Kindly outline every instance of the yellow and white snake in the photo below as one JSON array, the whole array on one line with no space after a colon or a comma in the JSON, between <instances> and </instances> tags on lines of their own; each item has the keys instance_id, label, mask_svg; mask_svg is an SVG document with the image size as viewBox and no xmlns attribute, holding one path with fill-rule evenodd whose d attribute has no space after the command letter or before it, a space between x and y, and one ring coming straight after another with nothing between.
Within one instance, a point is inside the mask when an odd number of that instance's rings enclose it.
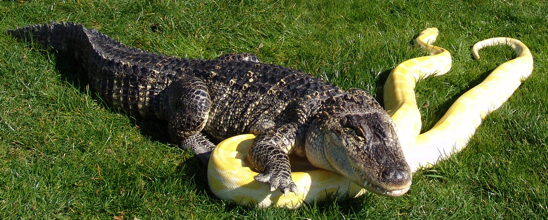
<instances>
[{"instance_id":1,"label":"yellow and white snake","mask_svg":"<svg viewBox=\"0 0 548 220\"><path fill-rule=\"evenodd\" d=\"M452 62L451 55L447 50L432 45L438 35L438 28L425 29L417 38L415 42L432 55L408 60L398 65L390 74L384 88L385 107L396 125L403 150L408 163L414 172L421 167L431 165L444 158L463 149L485 116L502 105L532 72L533 66L533 59L528 47L518 40L504 37L492 38L478 42L473 47L472 52L475 58L479 59L478 51L486 46L503 45L511 46L517 52L517 57L500 65L481 83L458 98L441 119L427 132L420 134L421 120L414 91L417 81L432 75L442 75L450 70ZM291 194L285 196L279 191L270 191L269 185L257 182L253 178L258 174L247 166L246 155L254 137L253 135L239 135L226 140L217 145L211 156L208 167L208 179L211 190L219 198L247 206L297 208L303 204L333 198L343 199L362 195L366 191L342 176L325 170L309 169L292 172L292 178L298 187L299 195ZM292 161L292 167L297 167L296 162Z\"/></svg>"}]
</instances>

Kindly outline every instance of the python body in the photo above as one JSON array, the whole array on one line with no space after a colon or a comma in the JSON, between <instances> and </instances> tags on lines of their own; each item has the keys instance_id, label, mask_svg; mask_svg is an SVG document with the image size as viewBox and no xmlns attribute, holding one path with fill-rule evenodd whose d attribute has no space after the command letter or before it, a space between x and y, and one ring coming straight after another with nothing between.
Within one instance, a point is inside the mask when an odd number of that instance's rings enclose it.
<instances>
[{"instance_id":1,"label":"python body","mask_svg":"<svg viewBox=\"0 0 548 220\"><path fill-rule=\"evenodd\" d=\"M396 67L391 73L384 87L385 108L395 123L405 157L412 171L416 171L419 167L431 165L444 158L463 149L485 116L502 105L532 72L533 66L533 58L527 46L515 39L499 37L480 41L473 46L472 52L475 58L479 59L478 51L486 46L503 45L511 46L517 52L517 57L500 65L481 83L459 97L440 120L428 131L420 134L421 120L415 97L414 89L417 81L432 75L442 75L450 70L452 61L450 53L446 50L432 45L438 34L436 27L424 30L417 38L415 42L432 55L407 60ZM243 205L256 205L260 207L276 206L280 207L295 208L305 203L324 200L332 195L341 199L358 196L366 192L362 188L340 175L324 170L309 170L291 173L301 194L284 196L281 192L271 192L267 185L256 182L253 178L257 173L250 169L246 160L246 155L254 135L245 135L232 138L220 143L214 151L209 164L208 173L209 184L214 194L221 198Z\"/></svg>"}]
</instances>

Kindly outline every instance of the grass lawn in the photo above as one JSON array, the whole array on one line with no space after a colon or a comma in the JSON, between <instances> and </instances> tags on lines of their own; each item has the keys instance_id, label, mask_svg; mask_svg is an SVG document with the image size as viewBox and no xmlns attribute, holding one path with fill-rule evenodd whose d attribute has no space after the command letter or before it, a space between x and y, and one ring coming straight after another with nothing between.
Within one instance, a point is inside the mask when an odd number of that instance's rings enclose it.
<instances>
[{"instance_id":1,"label":"grass lawn","mask_svg":"<svg viewBox=\"0 0 548 220\"><path fill-rule=\"evenodd\" d=\"M211 194L207 185L206 170L192 154L169 143L163 124L132 117L106 106L80 77L81 71L72 61L50 52L43 47L20 42L0 33L0 219L13 218L109 219L117 217L145 219L157 218L190 219L230 218L237 219L305 219L464 218L548 218L548 97L548 2L532 0L410 1L406 0L376 1L334 1L323 0L293 1L177 1L114 0L16 1L2 0L0 4L0 32L17 27L53 21L72 21L94 28L127 45L155 52L182 57L210 59L226 53L249 52L256 54L263 61L302 70L344 88L359 87L379 96L387 75L398 63L425 54L411 44L412 40L426 27L439 27L441 34L436 44L452 52L454 63L449 75L422 81L417 88L419 106L424 119L424 129L428 129L448 108L455 99L485 78L490 71L515 55L510 47L487 48L481 51L482 60L472 59L470 48L476 41L497 36L515 37L529 46L535 58L535 70L506 104L486 118L465 150L431 168L418 171L413 177L413 185L409 193L399 198L388 198L371 194L344 202L333 201L307 205L297 210L244 208L221 201Z\"/></svg>"}]
</instances>

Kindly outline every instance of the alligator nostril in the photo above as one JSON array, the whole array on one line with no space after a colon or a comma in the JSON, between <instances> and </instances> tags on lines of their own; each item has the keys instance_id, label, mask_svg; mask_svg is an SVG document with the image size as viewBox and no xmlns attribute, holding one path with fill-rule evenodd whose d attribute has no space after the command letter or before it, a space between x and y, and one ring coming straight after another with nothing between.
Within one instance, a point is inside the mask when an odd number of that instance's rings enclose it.
<instances>
[{"instance_id":1,"label":"alligator nostril","mask_svg":"<svg viewBox=\"0 0 548 220\"><path fill-rule=\"evenodd\" d=\"M411 175L408 169L385 169L382 173L382 177L384 181L384 182L398 185L406 183L410 181Z\"/></svg>"}]
</instances>

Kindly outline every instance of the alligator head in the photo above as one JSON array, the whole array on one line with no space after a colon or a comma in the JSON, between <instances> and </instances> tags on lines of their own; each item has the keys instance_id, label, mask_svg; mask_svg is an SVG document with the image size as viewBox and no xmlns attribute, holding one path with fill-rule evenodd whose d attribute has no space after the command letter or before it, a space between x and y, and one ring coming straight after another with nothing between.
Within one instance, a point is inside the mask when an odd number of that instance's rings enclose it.
<instances>
[{"instance_id":1,"label":"alligator head","mask_svg":"<svg viewBox=\"0 0 548 220\"><path fill-rule=\"evenodd\" d=\"M327 101L309 127L306 142L306 156L313 165L342 175L368 190L378 194L393 197L400 196L406 193L410 188L412 175L410 168L406 161L397 136L394 125L390 117L373 98L354 98L335 98Z\"/></svg>"}]
</instances>

